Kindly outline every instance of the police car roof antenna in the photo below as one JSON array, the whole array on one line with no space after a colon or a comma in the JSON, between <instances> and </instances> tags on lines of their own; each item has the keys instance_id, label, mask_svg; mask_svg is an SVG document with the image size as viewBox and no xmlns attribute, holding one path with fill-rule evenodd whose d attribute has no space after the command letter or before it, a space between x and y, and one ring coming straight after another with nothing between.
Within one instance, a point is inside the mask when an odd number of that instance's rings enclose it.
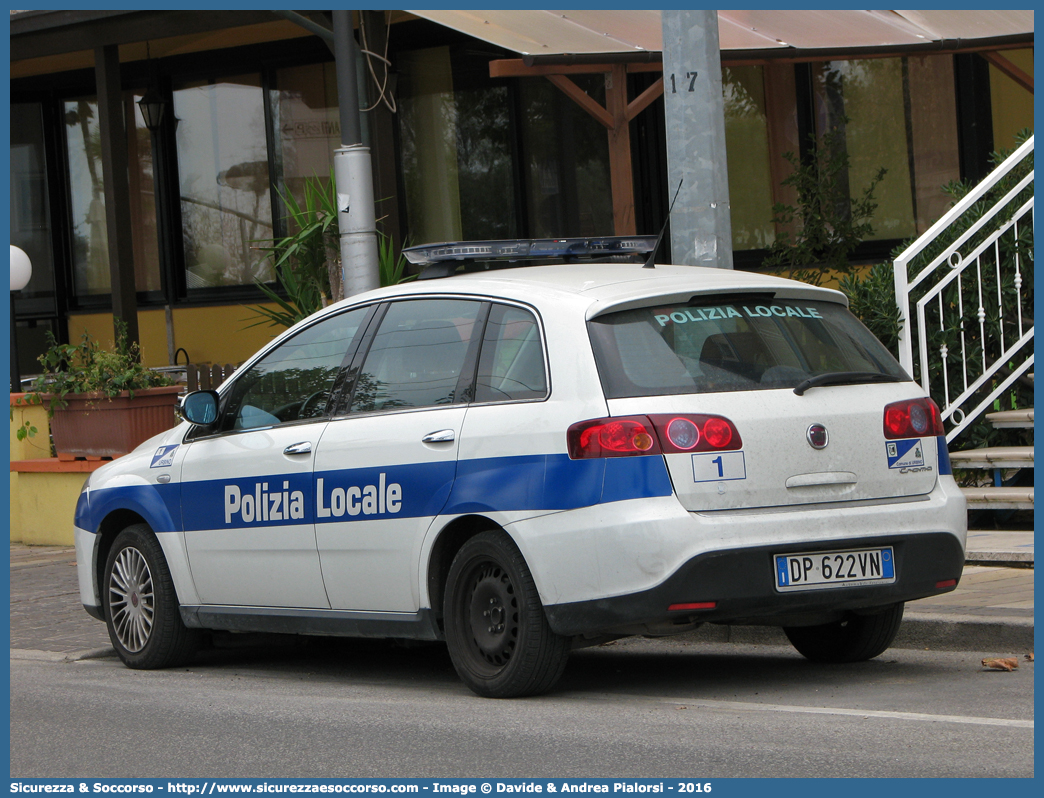
<instances>
[{"instance_id":1,"label":"police car roof antenna","mask_svg":"<svg viewBox=\"0 0 1044 798\"><path fill-rule=\"evenodd\" d=\"M683 182L683 178L680 182L670 206L668 213L657 239L656 244L650 254L648 259L642 268L655 268L655 257L669 222L672 210L679 194Z\"/></svg>"}]
</instances>

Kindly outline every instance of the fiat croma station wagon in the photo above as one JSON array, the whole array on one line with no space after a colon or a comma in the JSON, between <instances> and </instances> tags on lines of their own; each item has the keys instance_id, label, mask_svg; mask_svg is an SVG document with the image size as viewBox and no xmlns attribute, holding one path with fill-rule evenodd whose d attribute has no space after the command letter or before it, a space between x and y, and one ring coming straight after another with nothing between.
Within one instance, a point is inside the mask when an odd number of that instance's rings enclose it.
<instances>
[{"instance_id":1,"label":"fiat croma station wagon","mask_svg":"<svg viewBox=\"0 0 1044 798\"><path fill-rule=\"evenodd\" d=\"M729 270L619 262L619 255L649 252L654 239L453 244L414 248L411 259L432 264L416 282L370 292L333 305L284 332L216 390L190 393L182 402L183 423L90 475L75 516L80 592L87 612L106 623L117 654L131 668L158 668L186 662L210 630L444 640L460 678L479 695L503 697L546 692L563 673L570 649L627 635L667 635L708 623L778 625L803 656L820 662L850 662L878 656L893 642L906 602L955 589L964 561L966 505L951 475L939 410L881 344L848 312L842 293L793 281ZM462 260L519 258L565 256L567 263L455 273Z\"/></svg>"}]
</instances>

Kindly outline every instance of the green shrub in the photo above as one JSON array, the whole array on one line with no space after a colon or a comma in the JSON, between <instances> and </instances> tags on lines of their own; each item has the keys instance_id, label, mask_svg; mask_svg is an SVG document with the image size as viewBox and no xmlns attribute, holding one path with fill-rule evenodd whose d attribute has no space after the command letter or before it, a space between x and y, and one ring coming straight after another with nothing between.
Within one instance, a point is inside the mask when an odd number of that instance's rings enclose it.
<instances>
[{"instance_id":1,"label":"green shrub","mask_svg":"<svg viewBox=\"0 0 1044 798\"><path fill-rule=\"evenodd\" d=\"M888 170L881 167L858 197L849 196L847 178L850 160L842 133L837 129L831 129L818 140L814 133L810 135L812 156L803 161L791 151L783 154L794 170L781 184L794 188L797 194L797 205L777 203L773 207L773 224L784 228L774 240L763 266L780 268L788 277L819 285L827 272L848 273L851 268L849 257L860 243L875 234L871 221L878 206L874 193ZM793 235L785 229L797 226Z\"/></svg>"},{"instance_id":2,"label":"green shrub","mask_svg":"<svg viewBox=\"0 0 1044 798\"><path fill-rule=\"evenodd\" d=\"M49 349L38 358L44 371L32 384L32 403L49 396L49 412L67 405L66 395L100 392L111 399L126 391L132 398L136 390L173 385L173 380L164 374L149 369L141 364L139 344L129 342L125 322L115 319L115 342L112 349L103 349L84 331L79 344L59 344L51 332L47 331Z\"/></svg>"},{"instance_id":3,"label":"green shrub","mask_svg":"<svg viewBox=\"0 0 1044 798\"><path fill-rule=\"evenodd\" d=\"M995 247L1001 261L999 284L993 254L989 254L989 268L983 268L980 281L970 266L970 279L954 280L941 292L942 307L954 311L938 322L936 301L929 303L929 316L927 348L937 353L944 344L952 354L945 370L952 398L959 394L965 380L960 356L962 333L967 347L968 383L982 372L984 362L993 363L1002 355L1001 336L988 333L1000 329L1003 308L1003 340L1006 348L1019 338L1018 318L1021 310L1024 330L1032 326L1034 291L1032 222L1001 235ZM874 266L864 278L846 274L839 286L849 298L851 310L894 352L898 355L899 314L895 296L891 262ZM946 231L922 251L908 264L908 279L912 279L964 233L1034 169L1032 154L958 218ZM1027 435L1021 430L996 430L982 418L962 432L961 447L1025 444ZM1023 375L994 405L995 410L1033 407L1033 382ZM942 408L943 364L936 358L929 358L929 386ZM993 384L986 384L964 407L973 408L1013 371L1010 364L999 371ZM956 203L974 189L974 184L956 180L942 189ZM911 324L915 321L916 304L937 282L930 278L916 288L910 298ZM960 247L963 252L971 251L989 236L994 226L987 224ZM1005 213L1009 216L1033 194L1033 181L1008 203ZM980 289L987 333L985 346L981 346L976 312L980 304ZM1017 256L1020 265L1022 308L1015 289L1014 263ZM1011 151L994 152L990 159L995 168L1010 155ZM914 377L920 381L917 340L914 341ZM893 250L893 260L909 247L913 238ZM1019 145L1033 133L1024 130L1016 139ZM964 329L960 325L959 309L963 307ZM940 275L945 266L936 267Z\"/></svg>"}]
</instances>

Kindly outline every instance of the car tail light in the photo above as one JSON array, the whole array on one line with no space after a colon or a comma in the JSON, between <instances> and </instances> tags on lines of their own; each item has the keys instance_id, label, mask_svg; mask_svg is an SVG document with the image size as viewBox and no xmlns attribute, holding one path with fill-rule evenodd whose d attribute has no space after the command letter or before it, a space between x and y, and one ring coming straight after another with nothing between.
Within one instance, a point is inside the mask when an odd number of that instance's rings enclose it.
<instances>
[{"instance_id":1,"label":"car tail light","mask_svg":"<svg viewBox=\"0 0 1044 798\"><path fill-rule=\"evenodd\" d=\"M657 433L663 453L678 453L735 450L741 448L742 443L738 430L730 420L724 417L701 414L672 415L666 414L655 414L648 417Z\"/></svg>"},{"instance_id":2,"label":"car tail light","mask_svg":"<svg viewBox=\"0 0 1044 798\"><path fill-rule=\"evenodd\" d=\"M886 439L897 439L930 436L940 436L945 434L939 408L931 398L922 398L891 403L885 407L883 421L884 435Z\"/></svg>"},{"instance_id":3,"label":"car tail light","mask_svg":"<svg viewBox=\"0 0 1044 798\"><path fill-rule=\"evenodd\" d=\"M659 454L661 450L650 421L646 416L594 419L573 424L567 431L567 445L571 459L581 459L652 454Z\"/></svg>"},{"instance_id":4,"label":"car tail light","mask_svg":"<svg viewBox=\"0 0 1044 798\"><path fill-rule=\"evenodd\" d=\"M567 431L567 445L571 459L583 459L669 453L685 453L740 449L742 444L739 432L731 421L723 417L698 414L658 414L586 420L572 425Z\"/></svg>"}]
</instances>

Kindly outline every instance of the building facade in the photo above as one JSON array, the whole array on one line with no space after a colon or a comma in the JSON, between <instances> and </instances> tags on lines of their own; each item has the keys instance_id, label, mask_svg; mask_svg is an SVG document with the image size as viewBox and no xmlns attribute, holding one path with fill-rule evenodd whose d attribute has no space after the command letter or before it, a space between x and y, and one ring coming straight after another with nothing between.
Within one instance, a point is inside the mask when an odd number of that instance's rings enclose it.
<instances>
[{"instance_id":1,"label":"building facade","mask_svg":"<svg viewBox=\"0 0 1044 798\"><path fill-rule=\"evenodd\" d=\"M340 134L334 55L309 25L330 26L322 12L11 12L11 241L31 255L34 279L14 300L20 372L33 375L49 329L59 340L77 339L84 330L103 341L112 339L112 314L120 302L134 306L146 363L165 366L179 348L182 362L240 362L276 333L275 328L253 327L249 306L264 299L255 283L274 280L264 242L288 233L282 197L301 194L305 179L329 177ZM613 53L578 64L533 63L504 46L405 11L356 14L364 142L372 148L378 226L397 246L460 239L604 235L615 233L611 137L590 103L563 88L562 77L604 109L613 78L625 80L628 101L644 98L628 126L635 231L655 234L665 220L668 198L662 90L675 90L653 56L643 61ZM872 234L856 256L883 259L898 243L923 231L949 207L944 184L984 177L992 150L1013 148L1017 132L1033 126L1033 33L1029 31L929 45L763 51L721 49L735 267L759 268L777 234L773 205L794 202L794 193L781 183L791 169L783 153L806 155L830 130L849 157L843 179L855 195L884 167ZM138 103L147 92L161 98L167 112L157 130L148 129ZM114 194L113 166L128 175L126 192ZM115 248L123 248L121 269L111 267Z\"/></svg>"}]
</instances>

